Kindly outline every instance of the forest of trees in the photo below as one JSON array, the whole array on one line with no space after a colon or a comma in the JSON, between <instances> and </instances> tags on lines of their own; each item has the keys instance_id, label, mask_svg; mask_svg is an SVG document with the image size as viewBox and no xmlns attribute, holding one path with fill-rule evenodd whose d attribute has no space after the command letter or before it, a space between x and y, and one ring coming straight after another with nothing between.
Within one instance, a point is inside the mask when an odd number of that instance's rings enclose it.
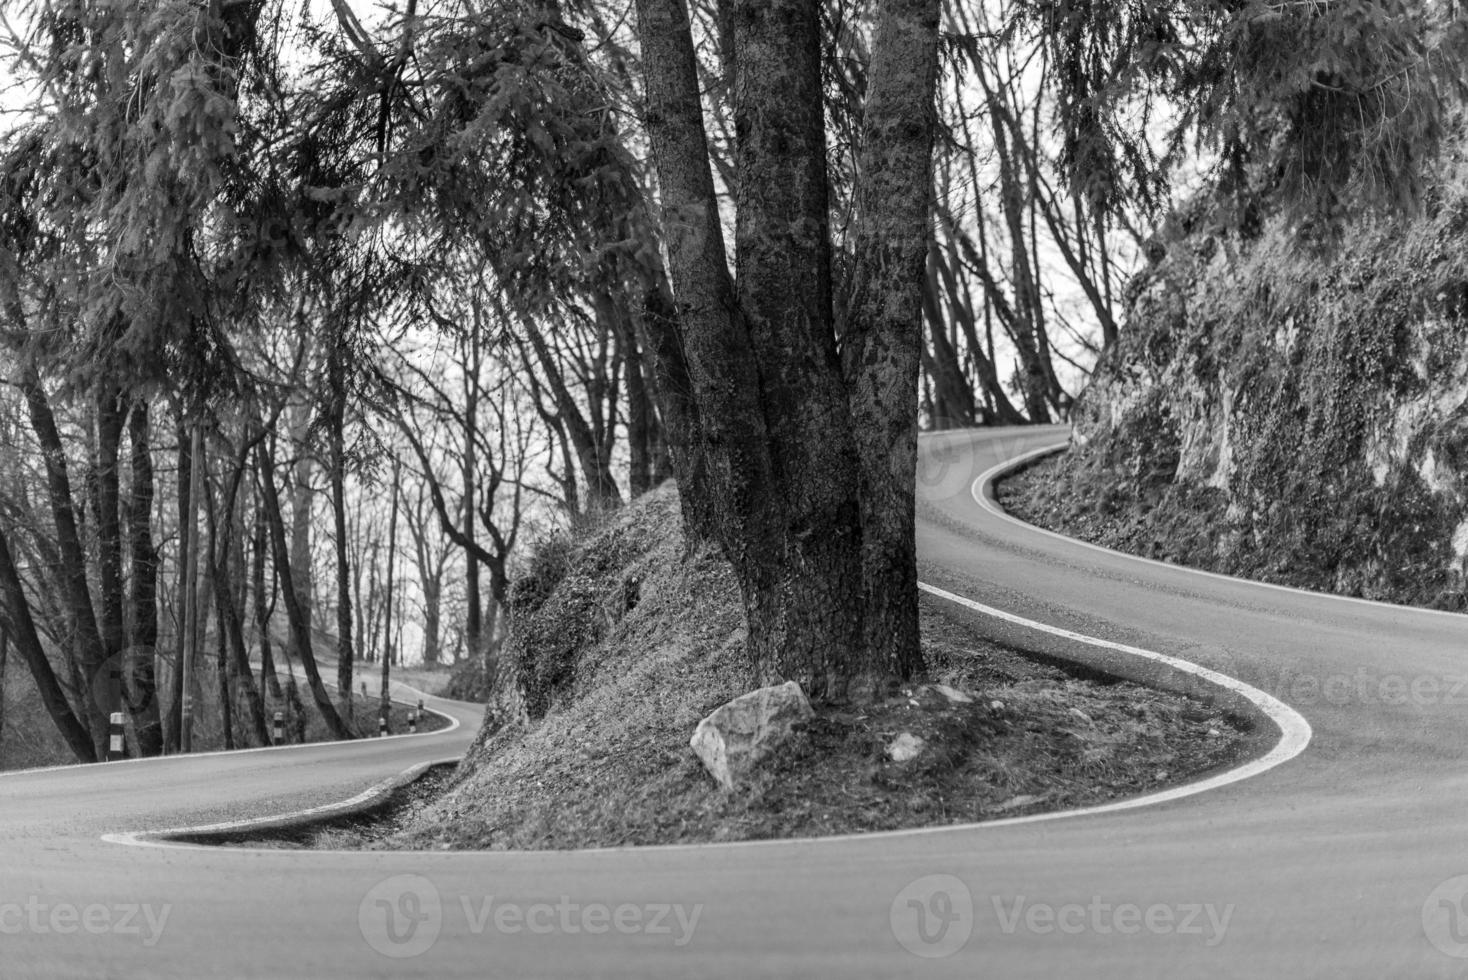
<instances>
[{"instance_id":1,"label":"forest of trees","mask_svg":"<svg viewBox=\"0 0 1468 980\"><path fill-rule=\"evenodd\" d=\"M1363 200L1414 207L1414 176L1442 140L1461 32L1448 5L1406 3L1077 5L1051 0L638 0L632 4L408 0L406 6L230 0L158 3L6 4L0 32L0 663L14 649L30 689L79 761L104 757L109 713L126 711L133 754L189 750L192 693L209 684L227 745L266 743L282 658L331 732L352 737L351 700L370 660L491 663L503 634L507 595L532 546L675 477L690 532L724 552L744 594L753 676L797 679L816 697L853 697L919 669L912 501L918 429L1063 420L1087 370L1120 330L1124 287L1181 172L1218 193L1217 217L1246 231L1262 211L1296 208L1311 228Z\"/></svg>"}]
</instances>

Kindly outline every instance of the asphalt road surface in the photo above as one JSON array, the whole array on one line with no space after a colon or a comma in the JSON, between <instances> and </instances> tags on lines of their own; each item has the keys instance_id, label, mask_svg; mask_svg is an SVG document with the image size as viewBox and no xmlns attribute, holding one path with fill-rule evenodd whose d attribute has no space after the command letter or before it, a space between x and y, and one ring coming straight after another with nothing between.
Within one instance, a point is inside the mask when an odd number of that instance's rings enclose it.
<instances>
[{"instance_id":1,"label":"asphalt road surface","mask_svg":"<svg viewBox=\"0 0 1468 980\"><path fill-rule=\"evenodd\" d=\"M923 439L919 544L924 581L1040 623L1184 659L1241 679L1298 708L1315 732L1305 752L1247 780L1151 806L1044 821L816 841L556 853L305 853L119 843L116 835L275 814L344 799L418 762L461 754L478 724L474 707L430 701L462 722L455 731L410 737L30 772L0 778L0 977L630 977L1121 977L1463 977L1468 967L1468 619L1262 587L1107 553L1027 528L980 507L970 485L993 464L1064 437L1058 428L942 434ZM996 637L1103 664L1125 656L973 613L973 622Z\"/></svg>"}]
</instances>

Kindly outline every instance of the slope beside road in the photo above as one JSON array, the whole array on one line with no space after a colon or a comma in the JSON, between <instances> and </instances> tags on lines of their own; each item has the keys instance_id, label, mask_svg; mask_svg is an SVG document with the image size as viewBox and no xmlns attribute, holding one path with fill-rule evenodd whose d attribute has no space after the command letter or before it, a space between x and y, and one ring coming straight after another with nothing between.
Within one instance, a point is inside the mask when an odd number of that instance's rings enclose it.
<instances>
[{"instance_id":1,"label":"slope beside road","mask_svg":"<svg viewBox=\"0 0 1468 980\"><path fill-rule=\"evenodd\" d=\"M557 853L286 852L115 844L127 834L295 810L346 798L416 763L461 753L477 727L477 708L430 700L462 723L453 731L389 739L24 773L0 777L0 977L837 977L1464 976L1468 952L1468 758L1468 619L1269 588L1108 553L1016 523L979 505L973 481L996 463L1064 438L1058 429L941 433L922 441L919 548L925 582L1009 613L1011 620L972 614L975 626L998 639L1114 668L1127 655L1014 623L1014 616L1188 661L1243 680L1298 708L1315 731L1308 750L1247 780L1149 806L1054 819L827 840Z\"/></svg>"}]
</instances>

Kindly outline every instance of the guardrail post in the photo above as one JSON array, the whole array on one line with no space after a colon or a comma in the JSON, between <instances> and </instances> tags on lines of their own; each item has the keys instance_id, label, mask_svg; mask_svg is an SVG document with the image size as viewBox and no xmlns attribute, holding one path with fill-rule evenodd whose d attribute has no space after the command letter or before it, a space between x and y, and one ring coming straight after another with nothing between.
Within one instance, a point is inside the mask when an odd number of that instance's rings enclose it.
<instances>
[{"instance_id":1,"label":"guardrail post","mask_svg":"<svg viewBox=\"0 0 1468 980\"><path fill-rule=\"evenodd\" d=\"M124 716L122 712L118 711L110 713L109 722L109 744L107 757L108 761L126 758L125 745L125 739Z\"/></svg>"}]
</instances>

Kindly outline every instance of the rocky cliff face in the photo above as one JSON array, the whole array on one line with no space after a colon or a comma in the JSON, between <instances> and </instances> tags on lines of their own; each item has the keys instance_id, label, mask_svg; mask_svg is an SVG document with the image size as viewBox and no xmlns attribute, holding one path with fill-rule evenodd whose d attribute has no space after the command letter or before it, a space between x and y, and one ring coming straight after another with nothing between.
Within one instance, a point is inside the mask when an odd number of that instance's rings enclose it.
<instances>
[{"instance_id":1,"label":"rocky cliff face","mask_svg":"<svg viewBox=\"0 0 1468 980\"><path fill-rule=\"evenodd\" d=\"M1130 313L1120 344L1108 352L1073 415L1076 443L1045 506L1091 525L1109 543L1233 573L1356 595L1454 608L1464 607L1468 539L1468 165L1446 176L1424 215L1411 221L1362 223L1348 230L1343 246L1329 254L1312 253L1279 227L1247 246L1204 230L1179 229L1153 251L1154 263L1133 283Z\"/></svg>"}]
</instances>

